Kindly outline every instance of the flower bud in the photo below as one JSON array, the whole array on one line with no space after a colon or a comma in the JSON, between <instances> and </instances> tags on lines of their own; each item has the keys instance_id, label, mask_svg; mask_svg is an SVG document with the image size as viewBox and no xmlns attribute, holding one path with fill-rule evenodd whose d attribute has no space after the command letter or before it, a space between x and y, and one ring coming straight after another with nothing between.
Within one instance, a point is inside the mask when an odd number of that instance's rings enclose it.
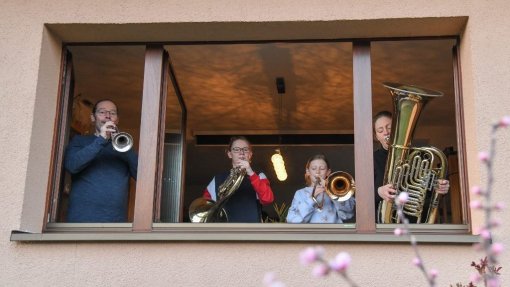
<instances>
[{"instance_id":1,"label":"flower bud","mask_svg":"<svg viewBox=\"0 0 510 287\"><path fill-rule=\"evenodd\" d=\"M500 211L504 209L505 209L505 203L501 202L497 202L494 206L494 209Z\"/></svg>"},{"instance_id":2,"label":"flower bud","mask_svg":"<svg viewBox=\"0 0 510 287\"><path fill-rule=\"evenodd\" d=\"M328 266L326 264L322 263L316 266L315 266L312 272L313 276L316 277L322 277L326 276L329 272L330 270Z\"/></svg>"},{"instance_id":3,"label":"flower bud","mask_svg":"<svg viewBox=\"0 0 510 287\"><path fill-rule=\"evenodd\" d=\"M509 126L510 124L510 116L504 116L499 122L499 126L501 127L505 127L505 128Z\"/></svg>"},{"instance_id":4,"label":"flower bud","mask_svg":"<svg viewBox=\"0 0 510 287\"><path fill-rule=\"evenodd\" d=\"M399 236L403 236L401 235L405 234L405 230L401 228L395 228L394 233L394 235Z\"/></svg>"},{"instance_id":5,"label":"flower bud","mask_svg":"<svg viewBox=\"0 0 510 287\"><path fill-rule=\"evenodd\" d=\"M493 243L491 247L491 252L492 250L493 254L498 255L502 253L504 249L504 245L502 243L496 242L498 243Z\"/></svg>"},{"instance_id":6,"label":"flower bud","mask_svg":"<svg viewBox=\"0 0 510 287\"><path fill-rule=\"evenodd\" d=\"M481 195L483 193L482 189L478 186L472 186L471 191L472 194L475 195Z\"/></svg>"},{"instance_id":7,"label":"flower bud","mask_svg":"<svg viewBox=\"0 0 510 287\"><path fill-rule=\"evenodd\" d=\"M300 263L306 266L316 261L319 257L314 247L308 247L300 253Z\"/></svg>"},{"instance_id":8,"label":"flower bud","mask_svg":"<svg viewBox=\"0 0 510 287\"><path fill-rule=\"evenodd\" d=\"M341 252L330 262L330 266L332 270L339 272L342 272L346 270L349 266L351 262L351 258L349 254L346 252Z\"/></svg>"},{"instance_id":9,"label":"flower bud","mask_svg":"<svg viewBox=\"0 0 510 287\"><path fill-rule=\"evenodd\" d=\"M487 152L483 151L479 152L478 156L479 160L483 162L487 162L489 159L489 154Z\"/></svg>"},{"instance_id":10,"label":"flower bud","mask_svg":"<svg viewBox=\"0 0 510 287\"><path fill-rule=\"evenodd\" d=\"M487 280L487 285L485 286L492 287L499 287L501 286L498 278L496 277L492 277L494 278L491 278Z\"/></svg>"},{"instance_id":11,"label":"flower bud","mask_svg":"<svg viewBox=\"0 0 510 287\"><path fill-rule=\"evenodd\" d=\"M473 209L481 209L483 206L481 202L477 200L472 200L470 203L470 207Z\"/></svg>"},{"instance_id":12,"label":"flower bud","mask_svg":"<svg viewBox=\"0 0 510 287\"><path fill-rule=\"evenodd\" d=\"M472 273L470 276L470 280L472 283L476 283L480 282L481 278L480 274L476 273Z\"/></svg>"},{"instance_id":13,"label":"flower bud","mask_svg":"<svg viewBox=\"0 0 510 287\"><path fill-rule=\"evenodd\" d=\"M409 194L406 192L401 192L398 196L396 202L397 204L401 205L405 204L408 200L409 198Z\"/></svg>"},{"instance_id":14,"label":"flower bud","mask_svg":"<svg viewBox=\"0 0 510 287\"><path fill-rule=\"evenodd\" d=\"M489 230L485 229L483 229L480 234L480 235L483 239L487 240L491 238L491 234Z\"/></svg>"},{"instance_id":15,"label":"flower bud","mask_svg":"<svg viewBox=\"0 0 510 287\"><path fill-rule=\"evenodd\" d=\"M421 260L417 257L415 257L412 262L414 263L412 264L418 267L420 267L422 264Z\"/></svg>"}]
</instances>

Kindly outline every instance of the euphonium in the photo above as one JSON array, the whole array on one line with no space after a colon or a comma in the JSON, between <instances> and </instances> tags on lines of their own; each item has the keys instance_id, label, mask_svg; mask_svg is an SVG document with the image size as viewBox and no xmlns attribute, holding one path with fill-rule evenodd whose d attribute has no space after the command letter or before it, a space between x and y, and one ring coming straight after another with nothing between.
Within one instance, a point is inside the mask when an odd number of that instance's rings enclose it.
<instances>
[{"instance_id":1,"label":"euphonium","mask_svg":"<svg viewBox=\"0 0 510 287\"><path fill-rule=\"evenodd\" d=\"M202 197L195 199L191 204L189 208L189 215L191 222L197 223L198 222L228 222L228 215L224 208L224 207L227 202L239 187L243 179L246 174L245 170L238 167L230 169L230 173L226 180L219 186L216 202Z\"/></svg>"},{"instance_id":2,"label":"euphonium","mask_svg":"<svg viewBox=\"0 0 510 287\"><path fill-rule=\"evenodd\" d=\"M341 171L337 171L330 174L327 179L326 191L332 200L343 201L347 200L354 195L356 189L355 187L355 183L354 179L349 173Z\"/></svg>"},{"instance_id":3,"label":"euphonium","mask_svg":"<svg viewBox=\"0 0 510 287\"><path fill-rule=\"evenodd\" d=\"M414 130L422 109L433 98L442 96L442 93L413 86L408 86L395 83L384 83L385 87L389 89L392 96L394 109L389 146L385 175L383 185L392 184L398 193L406 191L409 195L409 200L403 207L403 214L417 218L416 222L420 223L427 192L433 192L426 219L426 223L436 223L437 213L440 195L433 191L438 179L444 179L447 167L447 160L445 155L438 149L434 147L427 147L417 148L411 146ZM400 223L401 219L397 213L397 208L393 202L384 201L379 206L379 223Z\"/></svg>"}]
</instances>

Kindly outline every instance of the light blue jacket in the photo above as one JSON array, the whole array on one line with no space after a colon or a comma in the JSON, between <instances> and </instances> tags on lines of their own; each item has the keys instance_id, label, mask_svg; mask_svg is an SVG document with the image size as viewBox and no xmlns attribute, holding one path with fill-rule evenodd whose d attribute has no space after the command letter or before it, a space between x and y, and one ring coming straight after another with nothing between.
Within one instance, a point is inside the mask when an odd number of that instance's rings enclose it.
<instances>
[{"instance_id":1,"label":"light blue jacket","mask_svg":"<svg viewBox=\"0 0 510 287\"><path fill-rule=\"evenodd\" d=\"M317 209L315 201L311 197L313 187L306 187L297 191L296 192L292 204L288 211L287 220L288 223L342 223L346 220L354 217L355 199L356 198L352 197L345 201L341 202L331 200L329 196L324 193L324 204L321 210ZM319 195L317 201L322 201L322 195Z\"/></svg>"}]
</instances>

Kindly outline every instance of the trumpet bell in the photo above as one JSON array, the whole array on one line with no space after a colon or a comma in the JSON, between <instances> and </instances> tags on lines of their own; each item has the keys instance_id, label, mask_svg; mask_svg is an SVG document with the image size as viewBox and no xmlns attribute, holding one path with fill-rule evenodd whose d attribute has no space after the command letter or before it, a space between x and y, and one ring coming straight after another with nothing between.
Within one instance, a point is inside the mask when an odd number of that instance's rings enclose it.
<instances>
[{"instance_id":1,"label":"trumpet bell","mask_svg":"<svg viewBox=\"0 0 510 287\"><path fill-rule=\"evenodd\" d=\"M131 135L125 132L119 132L121 133L116 133L112 138L112 145L115 150L119 152L126 152L128 151L132 148L133 144L133 139Z\"/></svg>"},{"instance_id":2,"label":"trumpet bell","mask_svg":"<svg viewBox=\"0 0 510 287\"><path fill-rule=\"evenodd\" d=\"M329 175L326 188L326 191L332 200L341 201L339 202L345 201L352 197L355 193L355 182L353 177L349 173L341 171L336 171Z\"/></svg>"}]
</instances>

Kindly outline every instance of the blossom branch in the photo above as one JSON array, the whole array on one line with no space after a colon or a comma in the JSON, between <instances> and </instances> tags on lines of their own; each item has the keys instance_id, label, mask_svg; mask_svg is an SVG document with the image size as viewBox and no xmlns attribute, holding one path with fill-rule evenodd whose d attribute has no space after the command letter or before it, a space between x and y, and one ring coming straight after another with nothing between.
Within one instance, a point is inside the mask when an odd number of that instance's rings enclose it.
<instances>
[{"instance_id":1,"label":"blossom branch","mask_svg":"<svg viewBox=\"0 0 510 287\"><path fill-rule=\"evenodd\" d=\"M499 286L498 272L500 268L495 267L498 262L497 257L503 250L503 245L494 241L492 233L493 228L499 225L499 221L492 219L493 210L497 211L504 208L503 203L492 204L492 198L491 198L494 182L493 160L495 159L496 151L496 134L499 129L508 127L510 124L510 116L505 116L497 123L492 125L490 136L489 152L480 152L478 156L479 160L486 166L487 174L487 183L484 191L478 186L471 187L471 193L477 196L481 196L484 201L483 203L477 200L472 200L470 203L471 208L484 210L485 216L484 227L480 231L480 236L482 239L481 245L486 255L486 260L482 260L482 264L488 267L477 269L483 279L485 286ZM475 282L479 280L479 277L473 276Z\"/></svg>"},{"instance_id":2,"label":"blossom branch","mask_svg":"<svg viewBox=\"0 0 510 287\"><path fill-rule=\"evenodd\" d=\"M415 254L415 258L413 260L413 264L420 269L428 282L429 286L434 287L437 285L435 280L439 272L435 269L432 269L428 272L423 261L418 249L416 237L411 233L409 225L409 219L404 215L403 208L404 204L408 201L409 197L408 192L401 192L397 198L395 202L397 206L397 211L398 217L402 220L403 224L403 228L396 228L393 233L398 236L408 235L410 240L411 245Z\"/></svg>"}]
</instances>

